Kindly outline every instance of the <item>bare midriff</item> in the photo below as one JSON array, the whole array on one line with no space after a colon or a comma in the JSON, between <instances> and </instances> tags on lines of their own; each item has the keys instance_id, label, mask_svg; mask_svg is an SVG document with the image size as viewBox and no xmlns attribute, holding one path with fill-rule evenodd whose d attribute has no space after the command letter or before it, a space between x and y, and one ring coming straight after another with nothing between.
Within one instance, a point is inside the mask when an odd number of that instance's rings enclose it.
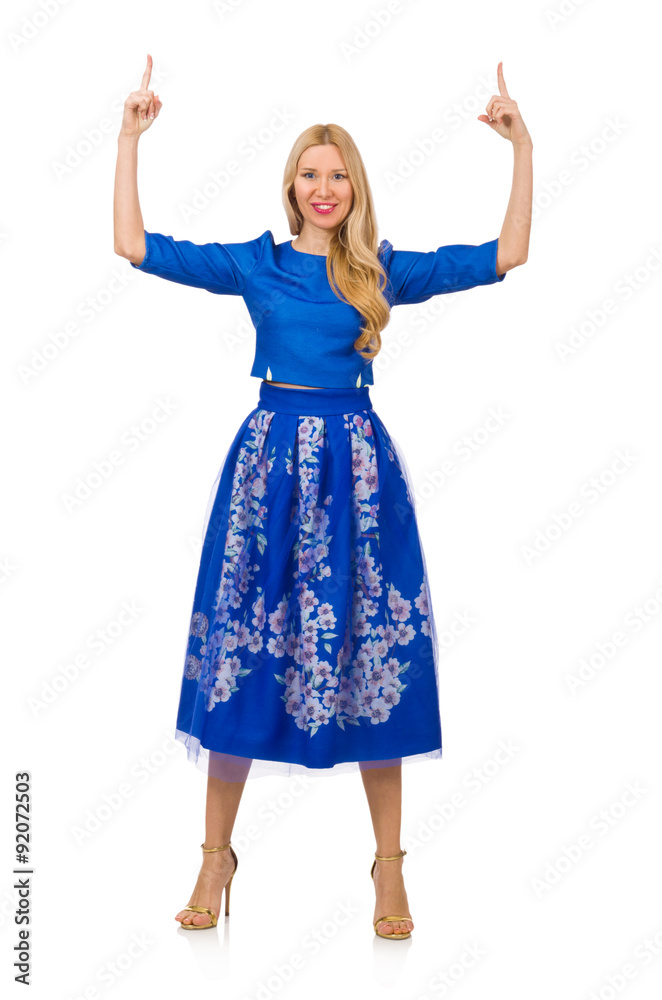
<instances>
[{"instance_id":1,"label":"bare midriff","mask_svg":"<svg viewBox=\"0 0 662 1000\"><path fill-rule=\"evenodd\" d=\"M273 385L287 387L296 388L311 389L322 388L320 387L312 387L293 384L283 383L281 382L269 381L268 384Z\"/></svg>"}]
</instances>

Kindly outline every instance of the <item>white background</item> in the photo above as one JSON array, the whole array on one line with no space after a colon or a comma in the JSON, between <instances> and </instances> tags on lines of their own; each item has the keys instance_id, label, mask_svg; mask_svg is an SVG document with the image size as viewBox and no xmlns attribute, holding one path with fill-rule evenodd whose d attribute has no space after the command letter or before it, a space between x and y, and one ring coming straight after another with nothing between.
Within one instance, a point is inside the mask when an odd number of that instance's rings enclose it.
<instances>
[{"instance_id":1,"label":"white background","mask_svg":"<svg viewBox=\"0 0 662 1000\"><path fill-rule=\"evenodd\" d=\"M3 6L3 203L0 221L4 303L2 557L4 725L0 936L4 980L14 975L14 774L32 772L32 996L48 998L222 995L235 998L369 996L482 998L495 992L514 998L652 998L662 982L662 920L660 916L660 623L662 604L659 297L662 242L659 188L659 40L645 2L445 4L416 0L392 6L391 23L375 27L386 2L95 2L31 2ZM141 275L113 252L113 184L122 102L140 83L148 51L164 109L139 144L139 187L145 228L198 242L249 241L270 227L278 243L291 238L280 198L284 162L297 135L313 122L339 122L354 136L369 172L380 228L396 249L429 250L446 243L479 243L498 237L511 190L512 147L478 119L495 87L498 60L534 141L534 211L529 260L500 283L394 310L375 369L372 403L406 454L416 491L436 618L444 646L440 674L444 758L403 769L403 869L416 928L407 942L384 942L373 935L372 828L360 777L248 780L233 837L241 862L226 926L200 936L179 930L172 918L189 899L202 856L205 779L171 743L207 496L240 420L256 404L259 381L249 376L255 342L244 302ZM165 397L177 407L84 502L68 512L63 499ZM90 651L89 636L112 626L126 601L141 610L100 655ZM294 116L251 160L240 152L279 108ZM232 158L243 163L240 175L192 211L196 193ZM65 684L63 668L85 652L89 664ZM459 636L443 635L460 613L475 619ZM37 712L32 706L58 677L59 694ZM453 450L466 434L477 445L469 462ZM551 526L574 502L582 511L560 530ZM446 138L417 159L417 150L440 127ZM483 430L492 408L508 416L497 431ZM105 818L82 839L78 833L97 811ZM410 176L394 185L392 176L413 159ZM559 351L575 330L576 346L564 359ZM438 472L449 458L457 471L443 481Z\"/></svg>"}]
</instances>

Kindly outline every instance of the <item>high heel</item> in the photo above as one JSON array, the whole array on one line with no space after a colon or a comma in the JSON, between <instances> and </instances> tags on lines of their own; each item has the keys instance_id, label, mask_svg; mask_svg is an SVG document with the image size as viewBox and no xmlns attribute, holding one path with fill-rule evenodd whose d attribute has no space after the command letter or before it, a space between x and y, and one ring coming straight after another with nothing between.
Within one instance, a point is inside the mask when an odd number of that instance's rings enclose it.
<instances>
[{"instance_id":1,"label":"high heel","mask_svg":"<svg viewBox=\"0 0 662 1000\"><path fill-rule=\"evenodd\" d=\"M378 918L374 923L374 929L376 934L382 938L391 939L405 939L411 936L412 931L394 933L388 934L384 934L377 930L377 926L383 922L403 921L408 920L414 922L410 916L400 915L389 915ZM375 853L375 857L371 869L370 874L374 882L374 871L376 864L376 860L395 860L405 856L407 850L403 850L398 854L390 857L380 856Z\"/></svg>"},{"instance_id":2,"label":"high heel","mask_svg":"<svg viewBox=\"0 0 662 1000\"><path fill-rule=\"evenodd\" d=\"M225 886L225 915L229 916L229 904L231 884L238 866L238 858L230 842L222 846L209 849L204 848L204 841L201 846L204 853L210 853L223 850L229 848L235 863L235 868ZM210 917L210 922L205 924L195 924L193 923L187 924L180 920L180 926L186 929L206 929L217 925L217 919L216 915L212 909L195 905L189 905L183 908L198 913L207 913Z\"/></svg>"}]
</instances>

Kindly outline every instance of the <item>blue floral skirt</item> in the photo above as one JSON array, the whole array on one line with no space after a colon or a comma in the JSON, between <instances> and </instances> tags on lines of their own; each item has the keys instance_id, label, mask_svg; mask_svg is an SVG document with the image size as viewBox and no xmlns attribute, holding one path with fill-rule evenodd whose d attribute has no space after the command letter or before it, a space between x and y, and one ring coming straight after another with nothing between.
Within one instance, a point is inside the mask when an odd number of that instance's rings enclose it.
<instances>
[{"instance_id":1,"label":"blue floral skirt","mask_svg":"<svg viewBox=\"0 0 662 1000\"><path fill-rule=\"evenodd\" d=\"M209 499L203 531L204 539L189 628L175 736L186 745L188 758L209 775L233 782L263 775L329 775L441 757L437 638L426 566L415 515L412 484L403 455L372 406L368 388L288 388L261 381L257 406L244 418L225 457Z\"/></svg>"}]
</instances>

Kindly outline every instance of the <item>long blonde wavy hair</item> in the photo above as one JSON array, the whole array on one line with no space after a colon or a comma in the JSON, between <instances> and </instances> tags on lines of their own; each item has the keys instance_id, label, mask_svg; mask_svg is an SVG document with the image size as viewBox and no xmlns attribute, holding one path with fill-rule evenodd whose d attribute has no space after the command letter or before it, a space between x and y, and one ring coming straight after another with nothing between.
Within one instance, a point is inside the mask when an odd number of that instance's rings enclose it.
<instances>
[{"instance_id":1,"label":"long blonde wavy hair","mask_svg":"<svg viewBox=\"0 0 662 1000\"><path fill-rule=\"evenodd\" d=\"M367 360L376 356L381 348L381 330L389 323L390 313L388 304L382 293L386 285L387 276L377 254L377 225L371 190L363 161L356 145L347 131L337 124L318 124L309 127L298 136L290 152L284 170L282 197L291 233L298 237L303 225L303 218L296 201L294 186L300 156L308 146L335 144L341 152L353 192L352 206L347 216L331 239L327 259L327 276L335 294L359 311L364 321L360 328L362 332L354 343L355 349Z\"/></svg>"}]
</instances>

